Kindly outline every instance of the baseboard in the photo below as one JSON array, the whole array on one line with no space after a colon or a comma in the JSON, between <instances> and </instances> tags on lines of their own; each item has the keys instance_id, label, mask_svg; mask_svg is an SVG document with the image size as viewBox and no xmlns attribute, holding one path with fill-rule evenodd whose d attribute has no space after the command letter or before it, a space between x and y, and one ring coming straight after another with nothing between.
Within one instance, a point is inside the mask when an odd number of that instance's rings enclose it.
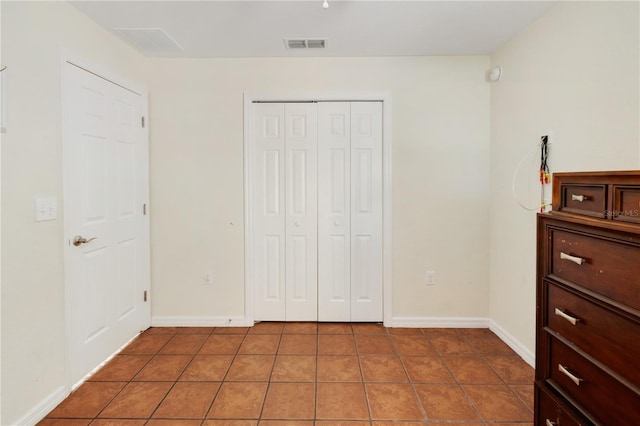
<instances>
[{"instance_id":1,"label":"baseboard","mask_svg":"<svg viewBox=\"0 0 640 426\"><path fill-rule=\"evenodd\" d=\"M35 425L39 422L50 412L66 398L70 394L67 391L65 386L61 386L42 400L27 413L19 419L10 424L13 425L28 426Z\"/></svg>"},{"instance_id":2,"label":"baseboard","mask_svg":"<svg viewBox=\"0 0 640 426\"><path fill-rule=\"evenodd\" d=\"M535 368L535 354L527 348L519 341L494 321L490 319L489 324L489 329L493 332L522 358L526 362L531 366Z\"/></svg>"},{"instance_id":3,"label":"baseboard","mask_svg":"<svg viewBox=\"0 0 640 426\"><path fill-rule=\"evenodd\" d=\"M155 327L167 327L190 326L195 327L200 326L207 327L242 327L251 326L254 324L248 322L245 316L204 316L200 317L186 316L154 316L151 320L151 325Z\"/></svg>"},{"instance_id":4,"label":"baseboard","mask_svg":"<svg viewBox=\"0 0 640 426\"><path fill-rule=\"evenodd\" d=\"M422 328L489 328L489 321L487 318L473 317L393 317L390 327Z\"/></svg>"}]
</instances>

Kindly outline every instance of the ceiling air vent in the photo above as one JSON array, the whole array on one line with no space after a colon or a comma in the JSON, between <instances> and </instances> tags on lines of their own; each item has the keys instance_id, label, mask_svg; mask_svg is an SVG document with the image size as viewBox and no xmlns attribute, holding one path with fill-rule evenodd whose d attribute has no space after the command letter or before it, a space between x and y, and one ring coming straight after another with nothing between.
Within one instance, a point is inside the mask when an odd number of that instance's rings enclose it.
<instances>
[{"instance_id":1,"label":"ceiling air vent","mask_svg":"<svg viewBox=\"0 0 640 426\"><path fill-rule=\"evenodd\" d=\"M285 37L284 41L287 49L323 49L327 47L328 41L327 39L318 38L310 39L286 39Z\"/></svg>"},{"instance_id":2,"label":"ceiling air vent","mask_svg":"<svg viewBox=\"0 0 640 426\"><path fill-rule=\"evenodd\" d=\"M144 54L156 54L166 52L175 52L183 50L162 28L113 28L114 33L115 32Z\"/></svg>"}]
</instances>

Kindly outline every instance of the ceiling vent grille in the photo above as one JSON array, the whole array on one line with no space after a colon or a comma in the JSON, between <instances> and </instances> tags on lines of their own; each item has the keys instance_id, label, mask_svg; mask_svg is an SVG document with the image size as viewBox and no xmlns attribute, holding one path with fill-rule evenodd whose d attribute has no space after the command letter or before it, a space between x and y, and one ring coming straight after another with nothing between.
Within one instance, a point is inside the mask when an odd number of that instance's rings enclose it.
<instances>
[{"instance_id":1,"label":"ceiling vent grille","mask_svg":"<svg viewBox=\"0 0 640 426\"><path fill-rule=\"evenodd\" d=\"M323 38L305 39L286 39L285 37L284 41L287 49L323 49L327 48L328 40Z\"/></svg>"},{"instance_id":2,"label":"ceiling vent grille","mask_svg":"<svg viewBox=\"0 0 640 426\"><path fill-rule=\"evenodd\" d=\"M161 28L113 28L113 31L119 35L144 54L156 54L166 52L174 52L183 51L182 47Z\"/></svg>"}]
</instances>

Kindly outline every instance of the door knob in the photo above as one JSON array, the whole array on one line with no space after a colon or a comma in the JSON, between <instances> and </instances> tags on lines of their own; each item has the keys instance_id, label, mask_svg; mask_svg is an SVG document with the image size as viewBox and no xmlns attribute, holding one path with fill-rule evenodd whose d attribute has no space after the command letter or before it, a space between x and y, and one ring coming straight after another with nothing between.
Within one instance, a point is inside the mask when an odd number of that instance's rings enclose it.
<instances>
[{"instance_id":1,"label":"door knob","mask_svg":"<svg viewBox=\"0 0 640 426\"><path fill-rule=\"evenodd\" d=\"M95 237L88 239L85 238L79 235L76 235L73 239L72 241L74 246L79 246L83 244L89 243L91 241L96 239L96 237Z\"/></svg>"},{"instance_id":2,"label":"door knob","mask_svg":"<svg viewBox=\"0 0 640 426\"><path fill-rule=\"evenodd\" d=\"M299 221L295 221L294 225L297 227L301 226L300 225L300 222Z\"/></svg>"}]
</instances>

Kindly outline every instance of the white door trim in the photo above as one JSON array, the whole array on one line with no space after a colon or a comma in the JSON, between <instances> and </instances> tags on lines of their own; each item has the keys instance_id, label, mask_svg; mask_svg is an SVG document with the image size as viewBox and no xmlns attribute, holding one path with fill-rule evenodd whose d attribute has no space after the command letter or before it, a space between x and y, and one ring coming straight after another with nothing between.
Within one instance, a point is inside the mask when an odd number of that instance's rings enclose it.
<instances>
[{"instance_id":1,"label":"white door trim","mask_svg":"<svg viewBox=\"0 0 640 426\"><path fill-rule=\"evenodd\" d=\"M254 324L254 283L252 279L253 263L252 245L250 236L252 235L251 220L250 186L252 181L252 166L251 162L254 130L251 104L255 102L285 102L326 101L381 101L383 106L383 157L382 161L383 173L383 320L385 326L392 326L392 176L391 104L391 94L387 92L350 92L330 93L305 92L301 93L244 93L244 216L245 278L245 317L247 325Z\"/></svg>"},{"instance_id":2,"label":"white door trim","mask_svg":"<svg viewBox=\"0 0 640 426\"><path fill-rule=\"evenodd\" d=\"M71 296L67 278L67 272L70 268L69 257L67 253L70 247L67 243L67 237L71 231L71 219L65 212L70 211L70 202L64 195L69 193L69 178L65 172L65 162L66 158L65 143L69 136L68 125L65 121L64 112L64 94L66 90L65 75L68 64L73 65L138 95L141 97L143 116L147 118L144 128L142 128L144 149L148 151L149 144L148 107L148 90L141 85L135 83L110 69L95 64L65 49L62 49L60 59L60 93L61 147L60 166L62 178L63 233L62 240L64 257L65 315L65 388L67 395L87 378L84 378L77 383L72 380L69 351L71 343L71 317L69 308ZM143 286L150 295L150 223L148 212L144 222L144 263L146 267L143 272L144 276ZM150 296L148 302L143 305L143 310L145 322L144 327L149 328L151 320ZM149 165L147 160L146 164L141 165L145 175L149 176ZM148 206L149 187L147 188L147 205Z\"/></svg>"}]
</instances>

